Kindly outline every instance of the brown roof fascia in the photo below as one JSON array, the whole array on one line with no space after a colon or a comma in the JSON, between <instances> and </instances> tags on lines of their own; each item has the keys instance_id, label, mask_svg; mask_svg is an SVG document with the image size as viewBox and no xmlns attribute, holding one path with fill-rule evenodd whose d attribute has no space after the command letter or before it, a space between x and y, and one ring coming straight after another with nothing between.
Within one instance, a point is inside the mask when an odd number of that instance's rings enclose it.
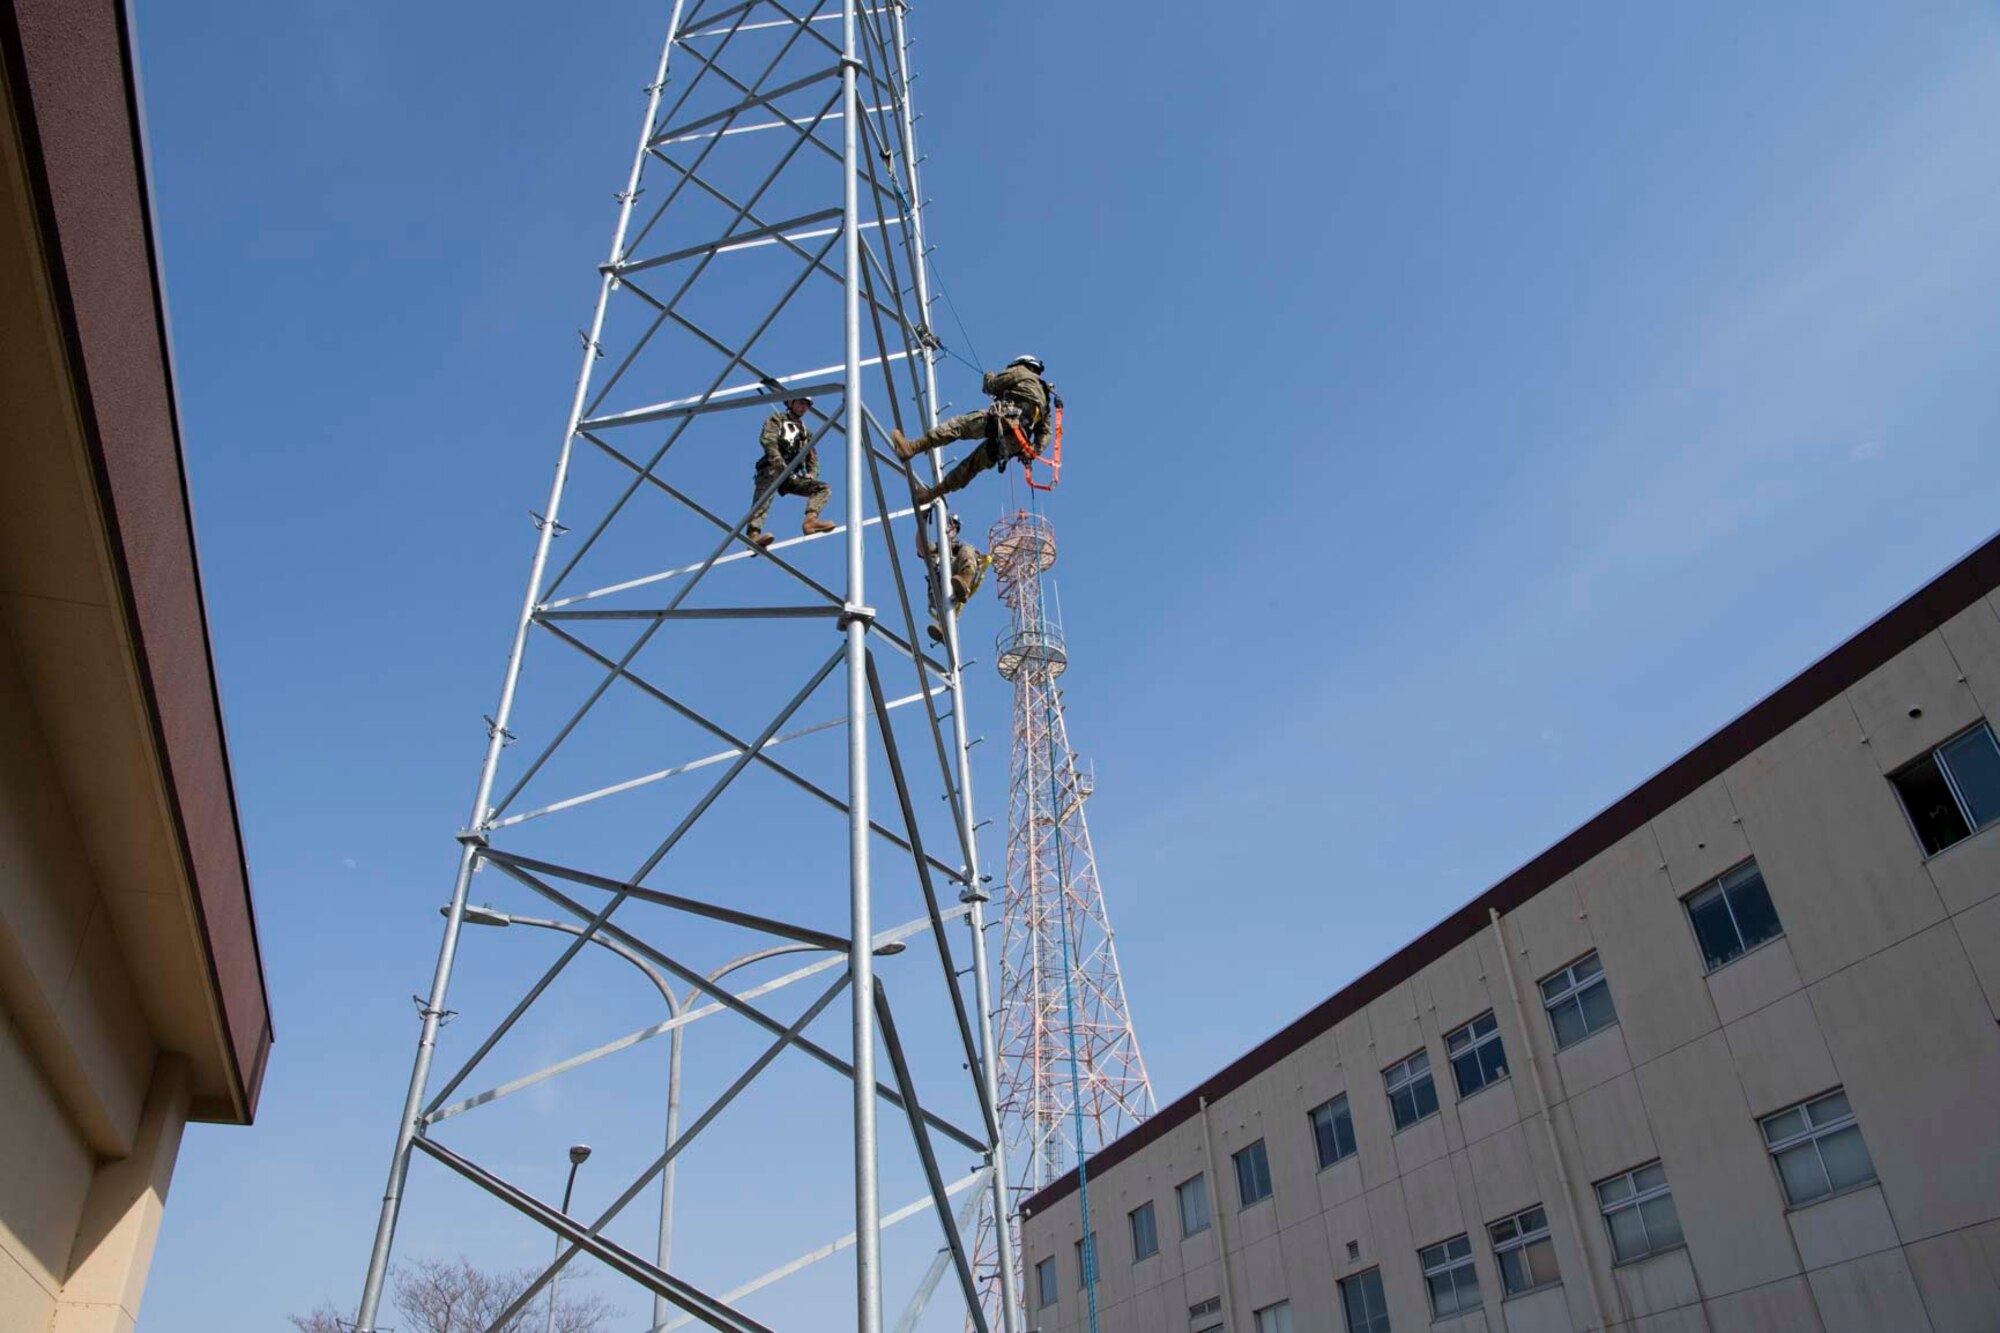
<instances>
[{"instance_id":1,"label":"brown roof fascia","mask_svg":"<svg viewBox=\"0 0 2000 1333\"><path fill-rule=\"evenodd\" d=\"M273 1032L215 674L182 450L163 287L160 280L129 16L121 0L0 0L0 32L16 114L24 132L41 231L52 249L50 273L120 586L183 859L237 1076L234 1104L194 1105L195 1118L247 1123L253 1116Z\"/></svg>"},{"instance_id":2,"label":"brown roof fascia","mask_svg":"<svg viewBox=\"0 0 2000 1333\"><path fill-rule=\"evenodd\" d=\"M2000 584L2000 536L1996 534L1930 582L1639 786L1381 963L1092 1156L1086 1164L1093 1175L1119 1163L1195 1115L1201 1103L1220 1099L1489 926L1489 911L1510 912L1769 741ZM1023 1213L1038 1213L1076 1190L1074 1169L1025 1200Z\"/></svg>"}]
</instances>

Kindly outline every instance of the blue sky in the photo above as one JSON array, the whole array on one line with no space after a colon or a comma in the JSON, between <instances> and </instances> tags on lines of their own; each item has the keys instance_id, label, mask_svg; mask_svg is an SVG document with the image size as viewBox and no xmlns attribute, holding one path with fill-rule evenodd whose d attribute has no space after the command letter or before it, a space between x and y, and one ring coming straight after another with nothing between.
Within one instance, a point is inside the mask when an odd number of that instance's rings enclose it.
<instances>
[{"instance_id":1,"label":"blue sky","mask_svg":"<svg viewBox=\"0 0 2000 1333\"><path fill-rule=\"evenodd\" d=\"M932 241L967 333L938 322L965 355L1042 354L1070 405L1067 478L1048 509L1061 534L1071 736L1098 774L1091 822L1142 1043L1162 1101L1177 1094L1524 861L1832 646L1994 529L2000 332L2000 27L1991 4L1571 6L954 6L931 0L913 13ZM668 5L140 2L136 13L158 217L206 584L278 1035L258 1126L190 1129L143 1315L150 1333L276 1324L285 1311L354 1298L443 894L519 589L605 241ZM990 673L975 681L985 814L1001 815L1006 697ZM524 1179L551 1192L577 1107L550 1102ZM1002 504L991 478L960 509L982 531ZM1001 612L984 592L967 617L982 642Z\"/></svg>"}]
</instances>

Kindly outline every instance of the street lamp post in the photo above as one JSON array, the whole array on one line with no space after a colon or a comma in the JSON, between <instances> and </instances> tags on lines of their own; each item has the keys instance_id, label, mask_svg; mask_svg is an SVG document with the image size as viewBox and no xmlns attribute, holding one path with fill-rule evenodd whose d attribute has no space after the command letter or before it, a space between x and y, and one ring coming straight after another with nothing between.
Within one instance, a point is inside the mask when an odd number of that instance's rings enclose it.
<instances>
[{"instance_id":1,"label":"street lamp post","mask_svg":"<svg viewBox=\"0 0 2000 1333\"><path fill-rule=\"evenodd\" d=\"M570 1166L562 1201L561 1210L564 1215L568 1215L574 1184L578 1169L591 1155L592 1150L588 1145L578 1144L570 1148L568 1154ZM547 1322L547 1333L555 1333L558 1287L560 1272L559 1268L551 1277L549 1285L549 1298ZM564 1240L559 1234L556 1240L556 1258L560 1260Z\"/></svg>"},{"instance_id":2,"label":"street lamp post","mask_svg":"<svg viewBox=\"0 0 2000 1333\"><path fill-rule=\"evenodd\" d=\"M670 1019L679 1018L706 990L702 986L691 987L685 999L678 999L662 976L648 961L618 942L595 933L588 938L641 970L657 989L667 1007ZM464 924L503 927L519 925L581 936L583 929L571 923L509 914L489 907L467 904L462 915ZM682 1027L670 1029L670 1067L665 1132L666 1147L670 1152L676 1139L681 1098L682 1052ZM656 1266L663 1272L669 1271L676 1159L669 1157L662 1171L661 1205L656 1248ZM826 950L826 946L803 943L792 943L760 949L730 961L707 974L704 980L713 984L740 968L783 954ZM655 1293L652 1333L662 1328L671 1314L665 1297ZM892 956L904 951L907 945L893 940L872 950L876 956ZM591 1154L587 1145L571 1149L572 1165L570 1183L574 1181L576 1166ZM550 1329L553 1333L555 1279L551 1278ZM566 1186L563 1210L567 1214L569 1194Z\"/></svg>"},{"instance_id":3,"label":"street lamp post","mask_svg":"<svg viewBox=\"0 0 2000 1333\"><path fill-rule=\"evenodd\" d=\"M508 914L489 907L468 904L464 911L464 924L503 927L519 925L577 935L584 933L581 927L566 922ZM589 939L641 970L659 993L672 1019L680 1016L684 1008L665 979L649 962L622 944L599 934ZM677 1135L681 1097L682 1029L677 1026L670 1030L670 1063L664 1144L670 1149ZM675 1163L670 1157L663 1170L660 1215L656 1247L656 1266L669 1272ZM654 1328L664 1323L669 1311L664 1297L654 1293Z\"/></svg>"}]
</instances>

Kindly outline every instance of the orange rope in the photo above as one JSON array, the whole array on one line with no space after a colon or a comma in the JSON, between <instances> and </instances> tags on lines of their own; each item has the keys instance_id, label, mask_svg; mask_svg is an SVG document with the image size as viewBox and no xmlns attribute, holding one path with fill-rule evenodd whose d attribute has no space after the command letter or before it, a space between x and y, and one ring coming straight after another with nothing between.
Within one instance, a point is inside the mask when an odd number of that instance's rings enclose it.
<instances>
[{"instance_id":1,"label":"orange rope","mask_svg":"<svg viewBox=\"0 0 2000 1333\"><path fill-rule=\"evenodd\" d=\"M1041 453L1035 449L1015 418L1007 418L1007 424L1015 435L1023 462L1023 471L1026 484L1034 490L1052 491L1060 481L1063 428L1063 409L1057 406L1052 415L1052 437L1047 458L1050 474L1048 485L1043 485L1035 481L1032 466L1035 462L1043 461Z\"/></svg>"}]
</instances>

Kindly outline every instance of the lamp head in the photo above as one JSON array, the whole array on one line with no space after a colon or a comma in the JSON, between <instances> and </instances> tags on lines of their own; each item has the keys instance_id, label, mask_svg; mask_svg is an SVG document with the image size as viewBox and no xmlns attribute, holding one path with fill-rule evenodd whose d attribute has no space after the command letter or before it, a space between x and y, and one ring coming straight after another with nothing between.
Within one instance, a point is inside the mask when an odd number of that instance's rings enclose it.
<instances>
[{"instance_id":1,"label":"lamp head","mask_svg":"<svg viewBox=\"0 0 2000 1333\"><path fill-rule=\"evenodd\" d=\"M500 927L511 926L512 918L507 914L487 906L466 904L461 919L464 924ZM439 908L441 916L449 916L449 905L444 905Z\"/></svg>"}]
</instances>

